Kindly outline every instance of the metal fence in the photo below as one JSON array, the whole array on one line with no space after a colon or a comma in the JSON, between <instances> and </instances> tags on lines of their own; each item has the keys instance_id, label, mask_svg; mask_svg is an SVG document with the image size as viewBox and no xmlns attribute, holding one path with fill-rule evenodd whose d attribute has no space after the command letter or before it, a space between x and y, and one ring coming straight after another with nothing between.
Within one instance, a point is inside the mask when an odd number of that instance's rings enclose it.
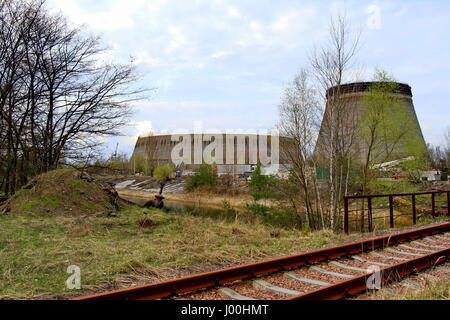
<instances>
[{"instance_id":1,"label":"metal fence","mask_svg":"<svg viewBox=\"0 0 450 320\"><path fill-rule=\"evenodd\" d=\"M374 207L374 201L382 202L388 200L388 205L385 209L389 208L389 227L394 229L395 223L395 219L401 216L406 216L411 218L414 226L417 222L418 209L422 213L430 213L433 217L442 214L446 214L450 217L450 191L444 191L440 190L436 191L409 193L387 194L366 195L354 196L344 196L344 232L348 235L350 223L355 222L359 223L359 228L361 232L366 231L366 221L367 223L367 231L372 233L375 219L385 219L385 217L373 217L373 211L384 207ZM410 212L394 215L394 202L398 202L405 207L411 207ZM422 201L425 196L430 196L430 205L425 209L417 207L417 201L420 196ZM350 213L359 213L359 219L350 219ZM409 203L403 198L408 198L412 201ZM436 198L444 196L443 201Z\"/></svg>"}]
</instances>

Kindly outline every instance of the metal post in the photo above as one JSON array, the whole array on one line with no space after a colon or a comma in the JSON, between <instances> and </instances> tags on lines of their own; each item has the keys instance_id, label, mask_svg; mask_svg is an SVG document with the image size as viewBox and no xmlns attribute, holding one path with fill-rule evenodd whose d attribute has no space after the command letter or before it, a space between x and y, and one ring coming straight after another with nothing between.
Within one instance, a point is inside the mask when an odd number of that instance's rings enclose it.
<instances>
[{"instance_id":1,"label":"metal post","mask_svg":"<svg viewBox=\"0 0 450 320\"><path fill-rule=\"evenodd\" d=\"M433 193L431 194L432 210L432 215L434 218L436 214L435 209L435 193Z\"/></svg>"},{"instance_id":2,"label":"metal post","mask_svg":"<svg viewBox=\"0 0 450 320\"><path fill-rule=\"evenodd\" d=\"M447 192L447 213L448 211L447 215L450 216L450 192Z\"/></svg>"},{"instance_id":3,"label":"metal post","mask_svg":"<svg viewBox=\"0 0 450 320\"><path fill-rule=\"evenodd\" d=\"M415 195L412 195L412 205L413 221L414 226L416 223L416 200Z\"/></svg>"},{"instance_id":4,"label":"metal post","mask_svg":"<svg viewBox=\"0 0 450 320\"><path fill-rule=\"evenodd\" d=\"M368 231L371 232L372 232L372 198L370 197L368 197Z\"/></svg>"},{"instance_id":5,"label":"metal post","mask_svg":"<svg viewBox=\"0 0 450 320\"><path fill-rule=\"evenodd\" d=\"M344 197L344 230L345 234L348 234L349 232L349 223L348 218L349 220L348 211L348 198L346 197Z\"/></svg>"},{"instance_id":6,"label":"metal post","mask_svg":"<svg viewBox=\"0 0 450 320\"><path fill-rule=\"evenodd\" d=\"M364 232L365 218L365 198L361 198L362 203L361 208L362 208L360 220L360 232L362 233Z\"/></svg>"},{"instance_id":7,"label":"metal post","mask_svg":"<svg viewBox=\"0 0 450 320\"><path fill-rule=\"evenodd\" d=\"M393 196L389 196L389 202L390 218L390 228L394 228L394 220L393 203Z\"/></svg>"}]
</instances>

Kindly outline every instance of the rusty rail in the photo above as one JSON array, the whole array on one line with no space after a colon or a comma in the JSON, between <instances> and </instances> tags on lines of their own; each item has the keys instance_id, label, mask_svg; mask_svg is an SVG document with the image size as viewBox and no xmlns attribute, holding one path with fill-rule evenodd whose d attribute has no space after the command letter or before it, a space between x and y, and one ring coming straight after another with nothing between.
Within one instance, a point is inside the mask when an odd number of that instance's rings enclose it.
<instances>
[{"instance_id":1,"label":"rusty rail","mask_svg":"<svg viewBox=\"0 0 450 320\"><path fill-rule=\"evenodd\" d=\"M329 248L317 250L290 256L220 270L162 282L154 284L147 285L98 294L91 296L78 298L74 300L134 300L168 298L180 294L230 283L237 280L242 280L270 274L276 272L293 269L305 265L354 254L360 253L368 250L372 250L411 240L448 231L450 230L450 222L440 224L388 235L378 237Z\"/></svg>"},{"instance_id":2,"label":"rusty rail","mask_svg":"<svg viewBox=\"0 0 450 320\"><path fill-rule=\"evenodd\" d=\"M417 221L417 217L416 196L423 195L431 195L431 213L433 216L437 216L436 207L436 200L435 198L436 194L447 194L447 214L450 218L450 191L437 190L439 191L418 192L412 193L382 194L366 195L348 196L344 196L344 231L347 235L349 232L349 200L362 199L367 199L368 213L367 217L368 229L369 233L373 231L373 218L372 199L377 198L383 198L387 197L389 200L389 213L390 227L394 229L394 197L411 197L412 209L412 216L413 224L416 225Z\"/></svg>"},{"instance_id":3,"label":"rusty rail","mask_svg":"<svg viewBox=\"0 0 450 320\"><path fill-rule=\"evenodd\" d=\"M443 250L397 264L380 270L380 280L382 286L394 280L398 280L408 275L443 263L450 258L450 248L448 248ZM367 278L373 274L372 272L371 274L359 276L352 279L343 281L327 287L318 289L311 292L291 298L291 300L333 300L342 299L348 296L356 295L367 290Z\"/></svg>"}]
</instances>

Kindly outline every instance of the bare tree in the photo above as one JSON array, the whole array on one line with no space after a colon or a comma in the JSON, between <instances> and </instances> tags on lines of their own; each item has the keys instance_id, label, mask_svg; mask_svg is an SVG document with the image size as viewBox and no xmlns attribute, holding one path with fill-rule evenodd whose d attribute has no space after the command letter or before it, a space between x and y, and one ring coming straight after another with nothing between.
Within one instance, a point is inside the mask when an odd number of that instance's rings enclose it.
<instances>
[{"instance_id":1,"label":"bare tree","mask_svg":"<svg viewBox=\"0 0 450 320\"><path fill-rule=\"evenodd\" d=\"M432 167L436 169L440 169L446 171L450 170L450 126L445 133L445 142L440 145L428 145L428 151L429 161Z\"/></svg>"},{"instance_id":2,"label":"bare tree","mask_svg":"<svg viewBox=\"0 0 450 320\"><path fill-rule=\"evenodd\" d=\"M339 221L342 197L348 192L353 147L355 140L356 127L355 123L357 119L355 114L348 112L348 104L341 98L342 92L342 83L352 80L352 69L355 65L355 57L358 51L360 42L360 33L353 34L345 15L339 14L331 20L329 26L328 43L319 49L315 49L310 59L314 74L319 85L320 91L324 93L323 99L325 107L320 133L321 138L316 149L316 154L321 160L321 166L329 168L328 191L328 226L333 229L339 228Z\"/></svg>"},{"instance_id":3,"label":"bare tree","mask_svg":"<svg viewBox=\"0 0 450 320\"><path fill-rule=\"evenodd\" d=\"M313 157L314 147L317 136L317 127L320 117L320 106L317 97L317 93L312 84L307 71L303 69L286 88L279 108L280 120L278 127L281 135L290 138L290 143L281 149L281 157L287 160L292 164L290 179L300 188L296 198L294 194L288 192L301 202L300 204L306 215L307 222L312 229L324 228L324 218L315 173L316 164Z\"/></svg>"},{"instance_id":4,"label":"bare tree","mask_svg":"<svg viewBox=\"0 0 450 320\"><path fill-rule=\"evenodd\" d=\"M12 193L31 176L54 169L62 162L80 158L99 145L102 137L119 134L119 128L126 123L131 111L130 103L140 98L145 91L134 87L138 79L134 68L131 63L126 65L102 63L98 57L108 49L101 45L99 38L87 35L82 29L69 27L64 16L50 14L45 7L45 0L26 1L6 0L1 2L0 51L0 86L1 90L0 103L0 123L5 126L0 131L0 146L5 146L0 154L3 173L3 189L7 193Z\"/></svg>"}]
</instances>

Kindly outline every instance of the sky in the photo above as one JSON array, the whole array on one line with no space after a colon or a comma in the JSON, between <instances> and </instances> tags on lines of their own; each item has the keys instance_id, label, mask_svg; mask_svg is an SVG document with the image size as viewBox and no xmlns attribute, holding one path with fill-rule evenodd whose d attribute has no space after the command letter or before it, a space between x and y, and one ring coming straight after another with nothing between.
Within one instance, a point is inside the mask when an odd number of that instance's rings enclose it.
<instances>
[{"instance_id":1,"label":"sky","mask_svg":"<svg viewBox=\"0 0 450 320\"><path fill-rule=\"evenodd\" d=\"M426 141L433 144L443 143L446 128L450 126L450 65L449 61L450 43L450 1L400 0L373 1L243 0L58 0L46 0L49 10L63 13L74 26L84 25L87 32L101 36L102 40L110 49L102 59L126 64L132 59L141 77L140 86L154 89L148 99L135 103L130 125L123 129L124 136L107 139L103 152L113 152L118 142L118 151L130 155L138 136L166 133L184 129L190 131L200 126L205 130L261 130L273 128L278 120L278 106L285 87L302 67L308 67L308 57L314 46L318 47L326 41L328 22L334 13L345 11L354 30L362 30L362 45L356 60L362 65L361 80L371 80L376 67L386 70L398 81L412 86L415 109Z\"/></svg>"}]
</instances>

